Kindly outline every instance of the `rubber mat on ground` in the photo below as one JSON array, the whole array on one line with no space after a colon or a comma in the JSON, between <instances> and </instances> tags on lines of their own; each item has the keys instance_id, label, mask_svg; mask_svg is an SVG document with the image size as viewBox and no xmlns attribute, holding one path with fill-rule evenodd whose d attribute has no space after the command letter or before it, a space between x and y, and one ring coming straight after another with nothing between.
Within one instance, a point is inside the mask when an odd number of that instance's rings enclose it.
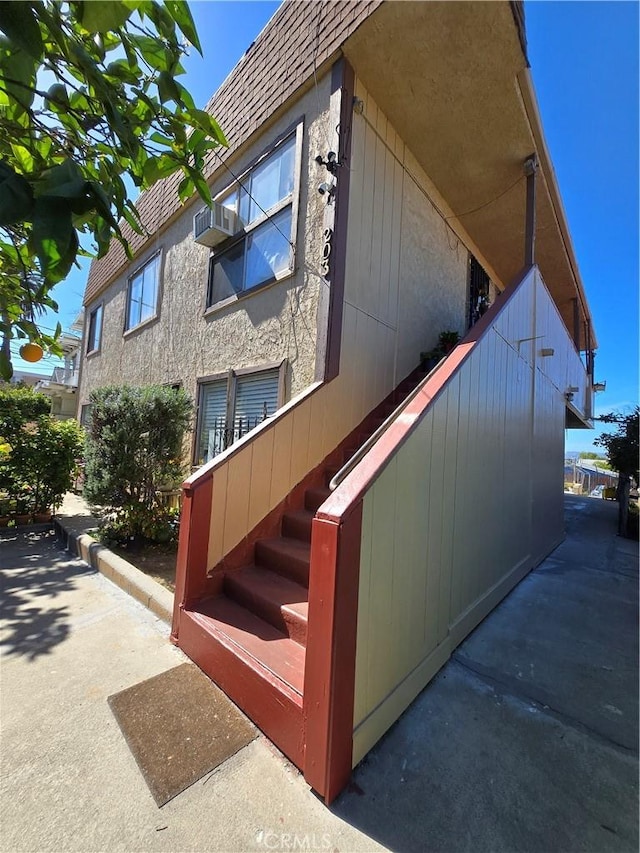
<instances>
[{"instance_id":1,"label":"rubber mat on ground","mask_svg":"<svg viewBox=\"0 0 640 853\"><path fill-rule=\"evenodd\" d=\"M108 697L108 702L132 753L157 804L161 806L228 759L256 737L257 730L219 688L193 664L186 663Z\"/></svg>"}]
</instances>

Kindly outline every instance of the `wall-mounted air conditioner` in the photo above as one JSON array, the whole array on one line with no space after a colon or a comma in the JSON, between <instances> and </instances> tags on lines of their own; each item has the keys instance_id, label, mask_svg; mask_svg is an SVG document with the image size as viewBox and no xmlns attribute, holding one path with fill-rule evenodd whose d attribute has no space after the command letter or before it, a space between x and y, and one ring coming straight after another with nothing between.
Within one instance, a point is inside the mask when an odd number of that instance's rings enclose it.
<instances>
[{"instance_id":1,"label":"wall-mounted air conditioner","mask_svg":"<svg viewBox=\"0 0 640 853\"><path fill-rule=\"evenodd\" d=\"M217 202L212 202L212 206L203 208L194 217L193 225L194 239L197 243L211 247L218 244L236 232L236 213Z\"/></svg>"}]
</instances>

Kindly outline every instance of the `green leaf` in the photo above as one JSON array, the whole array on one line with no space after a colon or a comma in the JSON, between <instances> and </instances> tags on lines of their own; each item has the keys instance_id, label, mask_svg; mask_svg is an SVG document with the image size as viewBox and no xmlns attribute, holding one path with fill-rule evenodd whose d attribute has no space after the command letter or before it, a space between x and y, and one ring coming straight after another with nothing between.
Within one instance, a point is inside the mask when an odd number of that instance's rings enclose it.
<instances>
[{"instance_id":1,"label":"green leaf","mask_svg":"<svg viewBox=\"0 0 640 853\"><path fill-rule=\"evenodd\" d=\"M86 195L86 188L87 182L79 166L72 159L67 159L61 164L47 170L36 185L36 195L60 198L77 199Z\"/></svg>"},{"instance_id":2,"label":"green leaf","mask_svg":"<svg viewBox=\"0 0 640 853\"><path fill-rule=\"evenodd\" d=\"M0 0L0 30L18 47L25 51L36 60L40 60L43 53L43 43L40 28L33 10L27 2L11 2L11 0Z\"/></svg>"},{"instance_id":3,"label":"green leaf","mask_svg":"<svg viewBox=\"0 0 640 853\"><path fill-rule=\"evenodd\" d=\"M61 199L53 199L44 197L36 200L34 208L33 228L31 234L31 244L39 260L43 276L49 283L56 283L64 279L70 270L76 255L78 244L77 235L72 223L72 211L68 201Z\"/></svg>"},{"instance_id":4,"label":"green leaf","mask_svg":"<svg viewBox=\"0 0 640 853\"><path fill-rule=\"evenodd\" d=\"M189 41L198 51L202 56L202 49L195 25L188 4L183 0L165 0L165 6L178 25L180 29Z\"/></svg>"},{"instance_id":5,"label":"green leaf","mask_svg":"<svg viewBox=\"0 0 640 853\"><path fill-rule=\"evenodd\" d=\"M35 88L37 62L25 50L10 50L10 43L3 37L0 41L0 78L2 82L2 88L6 88L7 93L14 102L24 109L28 109L32 105L35 95L34 86Z\"/></svg>"},{"instance_id":6,"label":"green leaf","mask_svg":"<svg viewBox=\"0 0 640 853\"><path fill-rule=\"evenodd\" d=\"M4 351L0 351L0 376L4 381L9 382L13 375L13 367L11 362Z\"/></svg>"},{"instance_id":7,"label":"green leaf","mask_svg":"<svg viewBox=\"0 0 640 853\"><path fill-rule=\"evenodd\" d=\"M65 111L68 109L69 103L68 94L65 86L60 83L54 83L48 90L45 97L45 103L48 108L57 112L61 110Z\"/></svg>"},{"instance_id":8,"label":"green leaf","mask_svg":"<svg viewBox=\"0 0 640 853\"><path fill-rule=\"evenodd\" d=\"M162 103L173 100L174 101L180 101L180 91L171 75L163 71L158 76L156 82L160 99Z\"/></svg>"},{"instance_id":9,"label":"green leaf","mask_svg":"<svg viewBox=\"0 0 640 853\"><path fill-rule=\"evenodd\" d=\"M147 63L154 69L160 71L169 71L173 62L173 58L171 54L157 38L153 38L149 36L136 35L130 37L130 41L140 52Z\"/></svg>"},{"instance_id":10,"label":"green leaf","mask_svg":"<svg viewBox=\"0 0 640 853\"><path fill-rule=\"evenodd\" d=\"M11 150L15 159L15 161L19 166L22 174L28 174L34 171L35 161L32 152L23 146L18 144L11 144Z\"/></svg>"},{"instance_id":11,"label":"green leaf","mask_svg":"<svg viewBox=\"0 0 640 853\"><path fill-rule=\"evenodd\" d=\"M119 59L109 63L106 69L106 74L133 85L138 84L141 72L137 65L133 66L125 59Z\"/></svg>"},{"instance_id":12,"label":"green leaf","mask_svg":"<svg viewBox=\"0 0 640 853\"><path fill-rule=\"evenodd\" d=\"M80 19L82 26L91 33L100 33L114 30L124 25L133 11L117 0L92 0L83 3Z\"/></svg>"},{"instance_id":13,"label":"green leaf","mask_svg":"<svg viewBox=\"0 0 640 853\"><path fill-rule=\"evenodd\" d=\"M30 184L25 178L17 174L7 163L0 161L0 226L7 226L30 218L33 205L33 192Z\"/></svg>"},{"instance_id":14,"label":"green leaf","mask_svg":"<svg viewBox=\"0 0 640 853\"><path fill-rule=\"evenodd\" d=\"M150 135L149 139L159 145L167 147L171 147L173 140L157 132L155 132Z\"/></svg>"},{"instance_id":15,"label":"green leaf","mask_svg":"<svg viewBox=\"0 0 640 853\"><path fill-rule=\"evenodd\" d=\"M200 172L193 168L189 168L189 174L201 199L207 204L211 204L211 195L209 186Z\"/></svg>"},{"instance_id":16,"label":"green leaf","mask_svg":"<svg viewBox=\"0 0 640 853\"><path fill-rule=\"evenodd\" d=\"M227 146L229 145L218 123L210 114L203 110L197 109L191 109L186 114L189 120L196 126L205 131L208 135L212 137L222 145Z\"/></svg>"},{"instance_id":17,"label":"green leaf","mask_svg":"<svg viewBox=\"0 0 640 853\"><path fill-rule=\"evenodd\" d=\"M187 199L191 197L195 190L195 186L193 180L187 176L180 183L178 187L178 195L181 202L183 202Z\"/></svg>"}]
</instances>

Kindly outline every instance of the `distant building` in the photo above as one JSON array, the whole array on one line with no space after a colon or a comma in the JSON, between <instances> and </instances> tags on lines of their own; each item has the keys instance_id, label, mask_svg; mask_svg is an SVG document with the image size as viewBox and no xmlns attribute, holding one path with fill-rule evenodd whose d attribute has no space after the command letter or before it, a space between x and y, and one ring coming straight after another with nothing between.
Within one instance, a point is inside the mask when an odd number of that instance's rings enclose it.
<instances>
[{"instance_id":1,"label":"distant building","mask_svg":"<svg viewBox=\"0 0 640 853\"><path fill-rule=\"evenodd\" d=\"M84 312L81 312L72 325L70 331L62 334L59 342L63 351L64 365L55 367L50 377L46 378L39 377L35 389L51 398L51 414L58 419L66 419L75 418L77 414L77 390L78 386L80 350L82 342L81 336L83 328Z\"/></svg>"}]
</instances>

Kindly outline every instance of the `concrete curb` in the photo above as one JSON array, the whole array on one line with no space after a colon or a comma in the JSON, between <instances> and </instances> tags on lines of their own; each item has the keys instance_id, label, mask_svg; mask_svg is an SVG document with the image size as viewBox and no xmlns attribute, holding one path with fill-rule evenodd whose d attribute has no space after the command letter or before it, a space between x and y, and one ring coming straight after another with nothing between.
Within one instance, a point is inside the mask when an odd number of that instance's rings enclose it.
<instances>
[{"instance_id":1,"label":"concrete curb","mask_svg":"<svg viewBox=\"0 0 640 853\"><path fill-rule=\"evenodd\" d=\"M149 577L124 559L112 552L86 532L74 530L64 524L65 519L54 518L54 526L57 537L63 542L67 550L88 564L137 600L165 622L171 625L174 596L170 591Z\"/></svg>"}]
</instances>

